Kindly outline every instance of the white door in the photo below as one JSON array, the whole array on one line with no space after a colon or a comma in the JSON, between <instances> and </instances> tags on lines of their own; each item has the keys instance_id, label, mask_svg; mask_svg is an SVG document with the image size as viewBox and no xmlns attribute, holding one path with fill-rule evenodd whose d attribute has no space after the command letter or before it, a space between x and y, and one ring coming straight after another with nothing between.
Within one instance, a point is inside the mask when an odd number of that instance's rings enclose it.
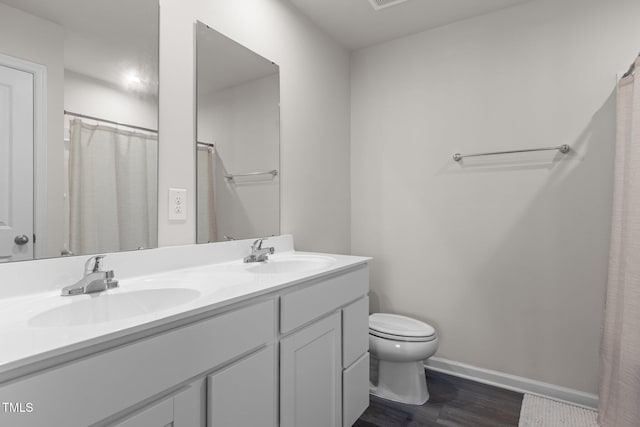
<instances>
[{"instance_id":1,"label":"white door","mask_svg":"<svg viewBox=\"0 0 640 427\"><path fill-rule=\"evenodd\" d=\"M33 144L34 130L34 86L32 74L0 65L0 262L33 259Z\"/></svg>"}]
</instances>

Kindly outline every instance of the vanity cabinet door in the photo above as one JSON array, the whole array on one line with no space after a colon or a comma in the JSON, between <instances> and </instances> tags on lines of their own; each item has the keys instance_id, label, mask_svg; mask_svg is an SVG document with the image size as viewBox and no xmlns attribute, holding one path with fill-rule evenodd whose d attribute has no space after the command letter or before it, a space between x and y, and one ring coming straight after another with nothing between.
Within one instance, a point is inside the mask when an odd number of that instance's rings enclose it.
<instances>
[{"instance_id":1,"label":"vanity cabinet door","mask_svg":"<svg viewBox=\"0 0 640 427\"><path fill-rule=\"evenodd\" d=\"M351 427L364 412L369 405L369 353L366 352L355 362L343 371L343 427Z\"/></svg>"},{"instance_id":2,"label":"vanity cabinet door","mask_svg":"<svg viewBox=\"0 0 640 427\"><path fill-rule=\"evenodd\" d=\"M137 412L123 420L112 425L114 427L159 427L174 426L173 398L170 398L145 408Z\"/></svg>"},{"instance_id":3,"label":"vanity cabinet door","mask_svg":"<svg viewBox=\"0 0 640 427\"><path fill-rule=\"evenodd\" d=\"M367 408L369 404L369 335L368 331L369 325L369 298L365 297L343 308L342 313L342 334L343 356L343 427L351 427L359 417Z\"/></svg>"},{"instance_id":4,"label":"vanity cabinet door","mask_svg":"<svg viewBox=\"0 0 640 427\"><path fill-rule=\"evenodd\" d=\"M271 345L207 377L207 427L228 427L245 426L276 427L276 386L275 375L276 369L275 346Z\"/></svg>"},{"instance_id":5,"label":"vanity cabinet door","mask_svg":"<svg viewBox=\"0 0 640 427\"><path fill-rule=\"evenodd\" d=\"M336 427L342 425L342 380L341 341L340 312L334 314L280 340L280 382L280 409L281 427Z\"/></svg>"},{"instance_id":6,"label":"vanity cabinet door","mask_svg":"<svg viewBox=\"0 0 640 427\"><path fill-rule=\"evenodd\" d=\"M175 395L173 399L174 405L174 420L171 427L205 427L207 416L206 412L207 408L206 401L206 377L202 377L192 383L185 389Z\"/></svg>"}]
</instances>

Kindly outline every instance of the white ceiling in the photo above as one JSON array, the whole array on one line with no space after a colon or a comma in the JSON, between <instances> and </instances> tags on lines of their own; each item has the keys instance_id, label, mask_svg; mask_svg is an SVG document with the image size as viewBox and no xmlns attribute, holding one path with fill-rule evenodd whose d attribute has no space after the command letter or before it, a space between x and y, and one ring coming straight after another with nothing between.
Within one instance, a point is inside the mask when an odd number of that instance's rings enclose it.
<instances>
[{"instance_id":1,"label":"white ceiling","mask_svg":"<svg viewBox=\"0 0 640 427\"><path fill-rule=\"evenodd\" d=\"M76 0L0 0L4 4L64 27L65 38L64 59L65 68L87 76L118 85L122 84L123 76L135 69L149 85L149 89L154 91L158 80L157 72L158 54L158 0L118 0L98 1Z\"/></svg>"},{"instance_id":2,"label":"white ceiling","mask_svg":"<svg viewBox=\"0 0 640 427\"><path fill-rule=\"evenodd\" d=\"M356 49L365 47L484 14L533 0L411 0L376 11L367 0L288 0L296 7L339 43L350 49Z\"/></svg>"},{"instance_id":3,"label":"white ceiling","mask_svg":"<svg viewBox=\"0 0 640 427\"><path fill-rule=\"evenodd\" d=\"M2 3L60 25L67 30L90 35L95 38L137 44L140 38L148 38L147 33L157 33L158 21L158 0L118 0L98 1L76 0L1 0Z\"/></svg>"},{"instance_id":4,"label":"white ceiling","mask_svg":"<svg viewBox=\"0 0 640 427\"><path fill-rule=\"evenodd\" d=\"M157 84L158 0L118 0L98 1L76 0L0 0L0 2L60 25L65 28L65 67L70 70L116 84L120 83L124 74L134 67L140 70L153 88ZM356 49L440 26L532 0L408 0L400 4L376 11L367 0L287 0L338 42L351 49Z\"/></svg>"}]
</instances>

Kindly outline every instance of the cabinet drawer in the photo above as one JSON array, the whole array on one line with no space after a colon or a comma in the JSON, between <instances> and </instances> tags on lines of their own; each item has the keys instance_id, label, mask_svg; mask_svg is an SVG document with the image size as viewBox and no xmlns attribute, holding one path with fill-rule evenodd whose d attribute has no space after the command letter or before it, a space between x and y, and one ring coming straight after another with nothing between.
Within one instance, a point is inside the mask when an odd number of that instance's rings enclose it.
<instances>
[{"instance_id":1,"label":"cabinet drawer","mask_svg":"<svg viewBox=\"0 0 640 427\"><path fill-rule=\"evenodd\" d=\"M282 333L286 333L367 294L369 289L369 277L368 266L363 266L355 270L316 282L310 285L285 294L281 296L280 328Z\"/></svg>"},{"instance_id":2,"label":"cabinet drawer","mask_svg":"<svg viewBox=\"0 0 640 427\"><path fill-rule=\"evenodd\" d=\"M343 372L343 427L351 427L368 407L369 403L369 353L367 352L359 359Z\"/></svg>"},{"instance_id":3,"label":"cabinet drawer","mask_svg":"<svg viewBox=\"0 0 640 427\"><path fill-rule=\"evenodd\" d=\"M343 308L342 313L342 337L343 359L343 367L348 367L366 352L368 351L369 345L368 320L369 312L369 298L365 297Z\"/></svg>"},{"instance_id":4,"label":"cabinet drawer","mask_svg":"<svg viewBox=\"0 0 640 427\"><path fill-rule=\"evenodd\" d=\"M56 425L68 427L90 425L125 410L138 402L146 400L206 371L214 369L240 355L274 340L275 334L275 302L273 298L249 306L223 313L213 317L53 368L27 378L0 386L0 401L33 402L34 411L27 416L6 414L2 421L14 427L40 425Z\"/></svg>"}]
</instances>

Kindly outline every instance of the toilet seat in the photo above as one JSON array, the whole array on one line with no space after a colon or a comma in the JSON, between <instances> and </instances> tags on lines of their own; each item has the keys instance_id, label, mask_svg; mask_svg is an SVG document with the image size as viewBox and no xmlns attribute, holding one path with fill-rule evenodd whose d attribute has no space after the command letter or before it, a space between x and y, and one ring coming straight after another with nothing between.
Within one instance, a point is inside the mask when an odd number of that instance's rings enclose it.
<instances>
[{"instance_id":1,"label":"toilet seat","mask_svg":"<svg viewBox=\"0 0 640 427\"><path fill-rule=\"evenodd\" d=\"M412 342L421 342L436 340L435 328L423 322L405 316L383 313L376 313L369 316L369 330L370 334L381 338L399 341Z\"/></svg>"}]
</instances>

